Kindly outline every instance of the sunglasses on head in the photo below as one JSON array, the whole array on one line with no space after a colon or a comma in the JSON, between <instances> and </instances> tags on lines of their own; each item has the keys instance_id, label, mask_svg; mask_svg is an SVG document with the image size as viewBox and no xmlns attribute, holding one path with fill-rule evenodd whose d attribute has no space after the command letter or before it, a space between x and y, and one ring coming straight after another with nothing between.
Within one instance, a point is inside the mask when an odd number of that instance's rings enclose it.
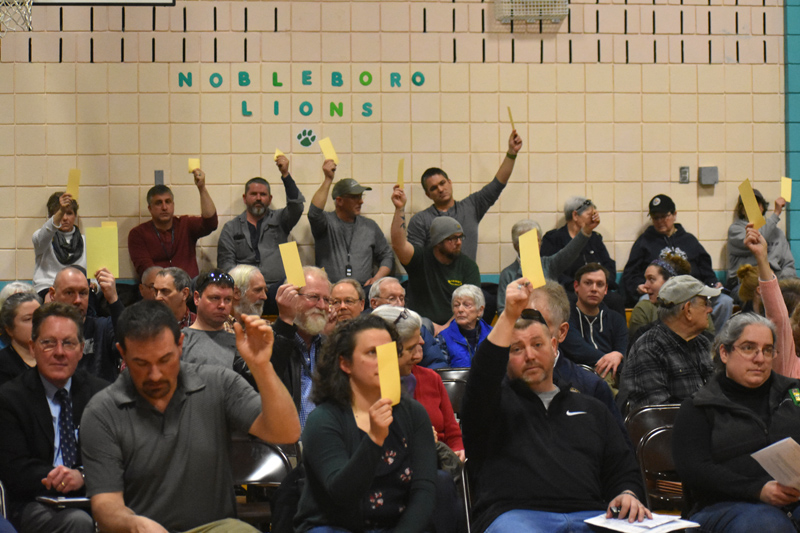
<instances>
[{"instance_id":1,"label":"sunglasses on head","mask_svg":"<svg viewBox=\"0 0 800 533\"><path fill-rule=\"evenodd\" d=\"M546 326L548 325L542 314L538 310L534 309L524 309L521 314L521 318L527 320L531 320L536 321Z\"/></svg>"}]
</instances>

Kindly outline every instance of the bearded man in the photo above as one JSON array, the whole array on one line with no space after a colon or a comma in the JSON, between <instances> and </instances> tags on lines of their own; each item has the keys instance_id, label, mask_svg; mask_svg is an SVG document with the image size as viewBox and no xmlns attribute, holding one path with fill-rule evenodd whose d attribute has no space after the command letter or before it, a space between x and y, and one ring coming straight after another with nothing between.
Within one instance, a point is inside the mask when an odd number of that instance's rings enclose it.
<instances>
[{"instance_id":1,"label":"bearded man","mask_svg":"<svg viewBox=\"0 0 800 533\"><path fill-rule=\"evenodd\" d=\"M277 373L291 394L298 411L300 422L303 427L308 416L315 406L310 399L313 373L316 365L316 358L324 339L322 333L328 321L331 298L331 285L325 271L317 267L307 266L303 268L306 284L301 288L289 284L282 285L278 290L276 299L280 315L272 327L275 333L275 348L273 352L272 362Z\"/></svg>"}]
</instances>

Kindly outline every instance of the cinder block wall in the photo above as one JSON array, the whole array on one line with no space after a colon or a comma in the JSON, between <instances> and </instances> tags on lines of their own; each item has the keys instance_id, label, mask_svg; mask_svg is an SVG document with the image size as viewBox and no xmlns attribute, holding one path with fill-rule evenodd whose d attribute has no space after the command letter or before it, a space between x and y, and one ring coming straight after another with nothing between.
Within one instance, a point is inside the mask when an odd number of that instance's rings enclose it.
<instances>
[{"instance_id":1,"label":"cinder block wall","mask_svg":"<svg viewBox=\"0 0 800 533\"><path fill-rule=\"evenodd\" d=\"M672 195L678 205L678 221L705 243L717 270L726 269L725 243L740 180L749 177L770 201L779 193L779 177L785 173L783 7L774 0L719 0L571 3L569 16L559 24L515 23L513 27L495 22L494 3L475 1L324 1L260 2L195 0L168 7L34 7L33 33L8 33L0 47L0 215L5 231L0 232L0 280L31 278L34 260L30 235L44 222L46 196L65 185L70 167L83 170L80 213L83 227L98 226L106 218L119 221L121 277L133 276L126 246L128 230L148 218L144 196L159 169L176 194L177 213L199 213L199 198L186 169L187 157L200 157L223 224L242 211L242 183L258 174L274 182L275 204L282 207L285 197L271 156L278 147L290 157L292 173L308 201L320 183L322 158L316 144L302 147L297 135L310 128L318 139L329 135L341 158L338 177L351 176L373 187L363 209L388 232L392 209L389 197L400 157L404 159L413 212L429 205L417 180L426 167L441 166L452 176L456 197L462 197L489 181L501 161L510 131L508 105L525 143L509 187L481 224L478 262L484 275L495 275L515 257L509 242L512 223L532 216L547 230L563 223L562 202L574 193L591 197L603 212L600 230L621 271L633 241L647 224L647 201L658 192ZM313 259L313 241L305 218L292 232L307 262ZM721 183L711 188L697 185L698 166L718 166ZM201 241L201 262L209 267L216 259L217 232ZM678 184L680 166L691 167L691 184Z\"/></svg>"}]
</instances>

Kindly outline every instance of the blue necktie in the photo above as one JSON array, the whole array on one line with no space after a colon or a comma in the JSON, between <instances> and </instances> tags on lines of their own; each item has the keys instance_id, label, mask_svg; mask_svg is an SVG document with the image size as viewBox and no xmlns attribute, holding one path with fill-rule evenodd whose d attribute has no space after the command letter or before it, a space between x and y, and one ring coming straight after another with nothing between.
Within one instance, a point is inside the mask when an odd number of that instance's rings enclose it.
<instances>
[{"instance_id":1,"label":"blue necktie","mask_svg":"<svg viewBox=\"0 0 800 533\"><path fill-rule=\"evenodd\" d=\"M59 430L60 444L63 464L68 468L73 468L77 462L77 445L74 428L72 412L72 404L70 399L69 392L65 389L59 389L55 395L55 399L61 406L59 418Z\"/></svg>"}]
</instances>

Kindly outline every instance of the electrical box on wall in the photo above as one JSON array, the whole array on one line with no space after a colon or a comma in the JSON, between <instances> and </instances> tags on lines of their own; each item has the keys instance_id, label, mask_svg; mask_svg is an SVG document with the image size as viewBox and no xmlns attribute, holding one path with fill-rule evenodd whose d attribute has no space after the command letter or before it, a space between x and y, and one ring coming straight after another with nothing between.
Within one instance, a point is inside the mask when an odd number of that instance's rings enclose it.
<instances>
[{"instance_id":1,"label":"electrical box on wall","mask_svg":"<svg viewBox=\"0 0 800 533\"><path fill-rule=\"evenodd\" d=\"M713 166L711 167L699 167L698 178L699 184L704 185L716 185L719 180L718 171L718 167Z\"/></svg>"},{"instance_id":2,"label":"electrical box on wall","mask_svg":"<svg viewBox=\"0 0 800 533\"><path fill-rule=\"evenodd\" d=\"M679 170L679 183L684 184L688 184L690 181L690 167L686 166L682 166Z\"/></svg>"}]
</instances>

